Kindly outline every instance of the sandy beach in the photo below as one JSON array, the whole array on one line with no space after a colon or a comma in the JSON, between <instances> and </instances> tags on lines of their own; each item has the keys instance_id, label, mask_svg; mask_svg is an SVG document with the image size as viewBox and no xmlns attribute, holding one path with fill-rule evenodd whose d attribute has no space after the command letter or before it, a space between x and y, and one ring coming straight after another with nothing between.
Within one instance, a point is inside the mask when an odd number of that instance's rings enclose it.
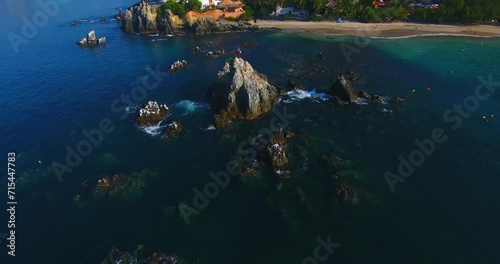
<instances>
[{"instance_id":1,"label":"sandy beach","mask_svg":"<svg viewBox=\"0 0 500 264\"><path fill-rule=\"evenodd\" d=\"M462 35L500 37L500 26L482 25L458 26L451 25L431 24L406 23L402 22L386 23L371 23L351 22L347 21L340 23L329 21L318 22L300 21L280 21L258 20L256 25L261 28L275 28L290 31L300 31L358 36L383 37L396 37L431 34L439 34Z\"/></svg>"}]
</instances>

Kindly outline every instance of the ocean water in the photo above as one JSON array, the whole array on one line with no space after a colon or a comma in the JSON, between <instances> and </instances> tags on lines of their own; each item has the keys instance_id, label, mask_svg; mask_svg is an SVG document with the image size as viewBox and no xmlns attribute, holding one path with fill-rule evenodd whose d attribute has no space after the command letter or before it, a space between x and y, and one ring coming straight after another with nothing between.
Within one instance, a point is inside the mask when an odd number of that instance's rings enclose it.
<instances>
[{"instance_id":1,"label":"ocean water","mask_svg":"<svg viewBox=\"0 0 500 264\"><path fill-rule=\"evenodd\" d=\"M474 94L481 78L500 82L500 39L433 36L396 39L363 39L369 43L347 60L340 47L357 41L354 37L274 32L247 32L221 35L172 37L154 36L123 38L118 24L111 20L117 8L129 6L134 1L70 1L16 53L5 36L1 38L0 122L2 155L15 150L17 157L16 257L9 257L2 238L0 254L3 263L100 263L114 246L132 253L137 245L144 245L148 252L163 251L180 256L190 263L314 263L303 260L313 256L319 238L340 244L323 262L328 263L498 263L499 207L500 96L495 91L453 129L454 121L445 120L444 113ZM193 206L194 188L201 190L211 181L210 172L221 172L235 155L240 143L256 137L261 129L268 127L272 112L254 121L234 122L226 132L211 129L212 116L206 97L207 88L228 57L245 41L256 41L256 47L242 47L244 58L277 85L285 85L290 80L300 81L304 89L282 97L275 108L295 115L286 127L296 134L289 144L292 165L289 180L280 180L277 174L265 166L260 166L255 175L244 179L236 177L187 224L176 209L182 203ZM407 97L404 103L333 105L324 93L338 74L352 70L361 76L354 88L379 95ZM407 158L417 147L413 141L429 138L435 128L441 128L448 138L404 181L396 184L392 193L383 175L387 170L397 174L400 155ZM140 128L135 125L138 106L149 99L170 106L172 114L169 118L180 122L184 130L179 137L164 140L156 134L159 128ZM65 173L61 183L50 166L54 162L64 163L68 146L74 149L85 137L81 131L96 129L103 118L109 118L114 128L71 173ZM91 199L89 186L102 176L122 173L145 179L140 198ZM344 157L353 164L349 181L359 192L356 203L339 202L331 185L332 171L326 168L324 157L333 153ZM21 16L29 17L40 9L34 1L10 3L3 3L2 33L21 33ZM127 96L145 79L151 80L148 69L158 67L164 74L157 87L148 91L143 100L121 105L124 111L113 111L112 102ZM105 46L81 48L74 43L92 29L109 40ZM224 48L230 55L212 58L190 52L195 45L206 51ZM177 59L186 59L190 65L183 71L167 74L166 69ZM311 76L292 77L298 69L323 69L328 73ZM3 210L0 225L0 233L5 233L7 218ZM327 59L320 62L315 56L321 51ZM76 27L69 27L70 21L80 21ZM97 22L102 17L109 19L105 24ZM0 186L6 189L4 176Z\"/></svg>"}]
</instances>

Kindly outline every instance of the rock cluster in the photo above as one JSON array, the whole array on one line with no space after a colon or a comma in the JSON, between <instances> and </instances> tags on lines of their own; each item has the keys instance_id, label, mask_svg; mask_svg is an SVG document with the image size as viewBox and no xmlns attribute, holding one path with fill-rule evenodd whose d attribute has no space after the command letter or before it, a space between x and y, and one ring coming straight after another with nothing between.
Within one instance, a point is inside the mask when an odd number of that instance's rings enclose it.
<instances>
[{"instance_id":1,"label":"rock cluster","mask_svg":"<svg viewBox=\"0 0 500 264\"><path fill-rule=\"evenodd\" d=\"M121 251L118 248L114 247L106 258L100 263L103 264L130 263L155 264L180 264L184 263L182 260L175 256L160 252L154 252L152 255L148 256L145 254L144 245L138 245L134 253L132 254L127 252Z\"/></svg>"},{"instance_id":2,"label":"rock cluster","mask_svg":"<svg viewBox=\"0 0 500 264\"><path fill-rule=\"evenodd\" d=\"M236 23L230 22L223 20L217 20L211 17L201 17L196 20L192 21L188 21L187 26L186 24L186 29L190 31L196 35L201 35L215 33L240 31L256 29L257 27L253 26L247 22L240 21Z\"/></svg>"},{"instance_id":3,"label":"rock cluster","mask_svg":"<svg viewBox=\"0 0 500 264\"><path fill-rule=\"evenodd\" d=\"M122 174L118 174L111 176L105 176L98 180L95 186L93 193L93 197L106 197L110 198L115 197L124 197L131 198L138 197L142 196L142 191L144 186L144 182L142 178L138 177L133 177L128 175Z\"/></svg>"},{"instance_id":4,"label":"rock cluster","mask_svg":"<svg viewBox=\"0 0 500 264\"><path fill-rule=\"evenodd\" d=\"M179 135L182 131L182 127L180 123L176 121L171 121L173 122L168 123L166 128L163 132L163 136L166 137L170 137Z\"/></svg>"},{"instance_id":5,"label":"rock cluster","mask_svg":"<svg viewBox=\"0 0 500 264\"><path fill-rule=\"evenodd\" d=\"M225 54L225 50L223 49L224 50L216 51L212 52L212 51L207 52L206 56L209 57L217 57Z\"/></svg>"},{"instance_id":6,"label":"rock cluster","mask_svg":"<svg viewBox=\"0 0 500 264\"><path fill-rule=\"evenodd\" d=\"M81 46L91 46L99 44L101 45L106 44L106 38L104 37L96 38L96 35L94 30L90 30L92 31L89 31L86 38L83 38L77 43Z\"/></svg>"},{"instance_id":7,"label":"rock cluster","mask_svg":"<svg viewBox=\"0 0 500 264\"><path fill-rule=\"evenodd\" d=\"M178 71L183 69L187 67L188 65L188 63L184 60L177 60L170 66L169 71Z\"/></svg>"},{"instance_id":8,"label":"rock cluster","mask_svg":"<svg viewBox=\"0 0 500 264\"><path fill-rule=\"evenodd\" d=\"M269 83L266 76L255 71L248 61L236 57L232 63L227 62L223 68L218 74L217 77L211 85L208 91L208 95L211 107L216 114L216 126L220 128L226 126L228 120L243 119L254 119L264 113L270 111L277 99L277 89Z\"/></svg>"},{"instance_id":9,"label":"rock cluster","mask_svg":"<svg viewBox=\"0 0 500 264\"><path fill-rule=\"evenodd\" d=\"M148 103L143 105L141 109L139 111L139 116L138 116L136 121L139 126L148 126L155 125L161 122L165 117L169 115L169 109L165 104L161 105L160 105L155 101L149 101Z\"/></svg>"},{"instance_id":10,"label":"rock cluster","mask_svg":"<svg viewBox=\"0 0 500 264\"><path fill-rule=\"evenodd\" d=\"M384 98L384 97L379 95L373 94L368 94L367 92L361 91L359 92L358 93L358 97L363 98L371 102L376 103L382 103ZM406 99L401 97L396 96L391 98L392 101L397 103L401 103L405 101L406 101ZM387 98L386 96L385 98Z\"/></svg>"},{"instance_id":11,"label":"rock cluster","mask_svg":"<svg viewBox=\"0 0 500 264\"><path fill-rule=\"evenodd\" d=\"M284 131L285 130L281 130L273 133L270 138L268 146L266 148L266 157L268 161L271 165L275 171L281 171L287 169L289 164L289 155L287 154L286 145L287 139L293 137L293 133Z\"/></svg>"},{"instance_id":12,"label":"rock cluster","mask_svg":"<svg viewBox=\"0 0 500 264\"><path fill-rule=\"evenodd\" d=\"M335 195L340 202L354 202L358 199L359 193L354 182L355 180L355 176L353 173L354 163L350 160L344 158L335 153L331 153L331 154L322 158L326 162L327 168L327 172L332 174L332 179L331 183L334 190Z\"/></svg>"}]
</instances>

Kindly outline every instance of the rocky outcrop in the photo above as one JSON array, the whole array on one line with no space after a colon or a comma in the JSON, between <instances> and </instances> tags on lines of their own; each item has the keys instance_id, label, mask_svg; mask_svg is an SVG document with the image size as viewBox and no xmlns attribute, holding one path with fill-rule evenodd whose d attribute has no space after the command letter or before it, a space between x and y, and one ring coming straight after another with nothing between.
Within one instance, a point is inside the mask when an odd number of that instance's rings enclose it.
<instances>
[{"instance_id":1,"label":"rocky outcrop","mask_svg":"<svg viewBox=\"0 0 500 264\"><path fill-rule=\"evenodd\" d=\"M402 97L397 96L391 97L387 96L383 96L375 94L368 94L367 92L361 91L359 92L358 93L358 97L361 98L362 98L370 102L378 104L381 103L386 103L390 101L397 103L402 103L406 101L406 99Z\"/></svg>"},{"instance_id":2,"label":"rocky outcrop","mask_svg":"<svg viewBox=\"0 0 500 264\"><path fill-rule=\"evenodd\" d=\"M255 71L249 63L240 58L235 58L232 63L226 62L223 70L219 72L216 79L209 88L208 95L212 110L217 114L223 114L226 120L243 119L253 119L270 110L276 101L277 97L277 89L269 83L266 76ZM227 122L216 122L220 125L227 124Z\"/></svg>"},{"instance_id":3,"label":"rocky outcrop","mask_svg":"<svg viewBox=\"0 0 500 264\"><path fill-rule=\"evenodd\" d=\"M129 175L123 174L118 174L111 176L105 176L99 179L96 184L92 195L95 198L117 198L121 197L124 198L128 198L141 197L144 186L144 180L140 177L134 177Z\"/></svg>"},{"instance_id":4,"label":"rocky outcrop","mask_svg":"<svg viewBox=\"0 0 500 264\"><path fill-rule=\"evenodd\" d=\"M99 44L100 45L106 44L106 38L104 37L96 38L96 35L94 30L90 30L92 31L89 31L86 38L83 38L77 43L81 46L91 46Z\"/></svg>"},{"instance_id":5,"label":"rocky outcrop","mask_svg":"<svg viewBox=\"0 0 500 264\"><path fill-rule=\"evenodd\" d=\"M163 133L163 136L166 137L178 136L182 131L182 128L181 124L176 121L171 121L173 122L168 123L166 128Z\"/></svg>"},{"instance_id":6,"label":"rocky outcrop","mask_svg":"<svg viewBox=\"0 0 500 264\"><path fill-rule=\"evenodd\" d=\"M286 145L287 139L293 137L293 133L282 130L273 133L270 138L268 146L266 148L266 153L265 157L271 165L275 171L283 171L289 167L289 156L286 149Z\"/></svg>"},{"instance_id":7,"label":"rocky outcrop","mask_svg":"<svg viewBox=\"0 0 500 264\"><path fill-rule=\"evenodd\" d=\"M115 19L117 23L121 23L124 19L125 15L120 7L119 10L118 14L114 16Z\"/></svg>"},{"instance_id":8,"label":"rocky outcrop","mask_svg":"<svg viewBox=\"0 0 500 264\"><path fill-rule=\"evenodd\" d=\"M138 116L136 121L139 126L148 126L155 125L161 122L165 117L169 115L169 109L165 104L161 105L160 105L155 101L149 101L148 103L143 105L141 109L139 111L139 116Z\"/></svg>"},{"instance_id":9,"label":"rocky outcrop","mask_svg":"<svg viewBox=\"0 0 500 264\"><path fill-rule=\"evenodd\" d=\"M137 4L133 6L126 10L122 27L128 34L134 34L138 33L145 34L154 34L158 33L157 25L156 21L157 13L157 7L152 6L148 5L145 1L142 1Z\"/></svg>"},{"instance_id":10,"label":"rocky outcrop","mask_svg":"<svg viewBox=\"0 0 500 264\"><path fill-rule=\"evenodd\" d=\"M183 69L187 67L188 65L188 63L184 60L177 60L170 66L169 71L178 71Z\"/></svg>"},{"instance_id":11,"label":"rocky outcrop","mask_svg":"<svg viewBox=\"0 0 500 264\"><path fill-rule=\"evenodd\" d=\"M183 22L179 17L175 15L169 10L162 11L158 6L150 6L144 1L142 1L137 4L127 9L124 15L122 15L122 29L130 35L141 34L156 34L160 33L167 34L174 34L179 32Z\"/></svg>"},{"instance_id":12,"label":"rocky outcrop","mask_svg":"<svg viewBox=\"0 0 500 264\"><path fill-rule=\"evenodd\" d=\"M157 21L159 32L157 33L166 34L179 34L182 30L184 26L184 24L183 20L176 15L175 15L169 10L164 10L166 11L159 12L159 16L157 17Z\"/></svg>"},{"instance_id":13,"label":"rocky outcrop","mask_svg":"<svg viewBox=\"0 0 500 264\"><path fill-rule=\"evenodd\" d=\"M192 52L195 53L200 53L202 51L200 47L196 46L197 47L194 47Z\"/></svg>"},{"instance_id":14,"label":"rocky outcrop","mask_svg":"<svg viewBox=\"0 0 500 264\"><path fill-rule=\"evenodd\" d=\"M162 7L149 5L144 0L127 9L124 13L118 14L115 18L122 23L122 28L128 35L143 34L180 34L184 29L197 35L213 33L249 30L258 28L249 23L241 21L237 23L221 20L217 20L212 17L190 17L185 21L172 13L169 9L163 11Z\"/></svg>"},{"instance_id":15,"label":"rocky outcrop","mask_svg":"<svg viewBox=\"0 0 500 264\"><path fill-rule=\"evenodd\" d=\"M355 103L358 99L356 91L355 91L350 82L344 75L341 75L334 81L329 90L330 94L336 97L337 102L342 104L345 103Z\"/></svg>"},{"instance_id":16,"label":"rocky outcrop","mask_svg":"<svg viewBox=\"0 0 500 264\"><path fill-rule=\"evenodd\" d=\"M217 57L223 55L225 55L225 51L224 49L222 50L216 51L212 52L212 51L207 52L206 57Z\"/></svg>"}]
</instances>

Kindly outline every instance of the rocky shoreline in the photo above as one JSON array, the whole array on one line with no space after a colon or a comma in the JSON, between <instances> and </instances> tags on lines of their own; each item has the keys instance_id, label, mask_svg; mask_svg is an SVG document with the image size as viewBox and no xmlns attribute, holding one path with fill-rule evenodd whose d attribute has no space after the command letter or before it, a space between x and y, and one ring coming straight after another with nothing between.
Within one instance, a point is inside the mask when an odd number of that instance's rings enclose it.
<instances>
[{"instance_id":1,"label":"rocky shoreline","mask_svg":"<svg viewBox=\"0 0 500 264\"><path fill-rule=\"evenodd\" d=\"M115 17L117 21L122 23L121 29L129 35L149 35L154 34L171 35L182 35L186 33L191 33L196 35L200 35L216 33L222 33L254 30L259 29L249 23L241 21L237 22L231 22L224 20L218 20L208 17L182 19L178 16L173 14L170 10L162 10L158 5L149 5L146 1L142 1L130 7L124 13L121 9Z\"/></svg>"}]
</instances>

